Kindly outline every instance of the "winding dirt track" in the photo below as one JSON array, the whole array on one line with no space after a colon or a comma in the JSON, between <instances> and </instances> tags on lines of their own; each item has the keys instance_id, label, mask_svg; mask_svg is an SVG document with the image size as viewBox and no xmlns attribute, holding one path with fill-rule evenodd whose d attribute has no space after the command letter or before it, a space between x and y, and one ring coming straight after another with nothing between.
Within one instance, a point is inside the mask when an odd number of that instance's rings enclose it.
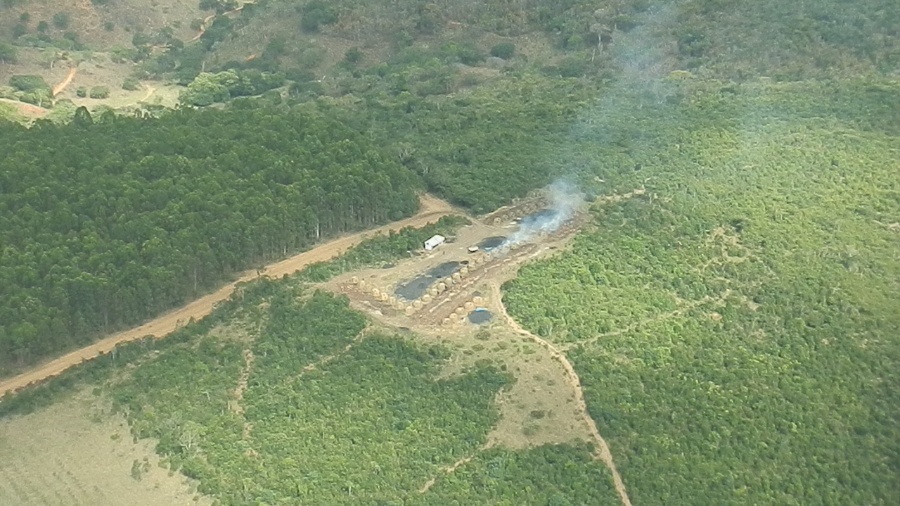
<instances>
[{"instance_id":1,"label":"winding dirt track","mask_svg":"<svg viewBox=\"0 0 900 506\"><path fill-rule=\"evenodd\" d=\"M238 280L223 287L180 308L176 309L135 328L111 335L90 345L45 363L25 373L0 381L0 397L10 392L57 375L75 365L111 351L118 344L139 339L149 335L161 339L192 319L197 320L211 313L216 303L226 300L234 291L238 283L250 281L261 275L254 270L244 272ZM457 213L448 203L428 195L420 197L421 209L415 216L377 228L341 237L289 258L266 266L262 275L274 279L298 271L312 263L326 261L339 255L367 238L407 227L421 227L442 217Z\"/></svg>"},{"instance_id":2,"label":"winding dirt track","mask_svg":"<svg viewBox=\"0 0 900 506\"><path fill-rule=\"evenodd\" d=\"M600 434L595 422L591 417L588 412L579 377L565 355L551 343L529 332L520 326L508 313L502 299L502 293L498 282L491 283L492 295L498 306L506 323L514 330L524 336L528 337L547 349L554 358L560 362L566 371L567 380L576 393L576 401L586 423L597 446L597 452L595 457L600 459L608 468L612 475L615 487L623 506L632 506L624 484L614 463L612 455L608 445Z\"/></svg>"},{"instance_id":3,"label":"winding dirt track","mask_svg":"<svg viewBox=\"0 0 900 506\"><path fill-rule=\"evenodd\" d=\"M78 68L71 68L68 73L64 80L53 87L52 92L52 96L55 97L60 93L71 83L75 76Z\"/></svg>"}]
</instances>

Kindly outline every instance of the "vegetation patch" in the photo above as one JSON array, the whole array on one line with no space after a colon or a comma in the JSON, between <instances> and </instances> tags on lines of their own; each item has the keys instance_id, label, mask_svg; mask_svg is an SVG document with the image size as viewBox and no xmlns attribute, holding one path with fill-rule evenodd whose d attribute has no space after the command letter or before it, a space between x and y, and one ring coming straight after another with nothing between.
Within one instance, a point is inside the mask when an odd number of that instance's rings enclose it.
<instances>
[{"instance_id":1,"label":"vegetation patch","mask_svg":"<svg viewBox=\"0 0 900 506\"><path fill-rule=\"evenodd\" d=\"M415 177L355 131L314 111L298 109L284 117L269 110L183 112L150 123L137 119L105 116L94 122L85 110L72 124L28 130L12 124L0 124L0 209L0 231L5 248L0 256L0 270L9 281L0 286L0 371L89 340L95 334L135 323L195 296L241 269L302 249L327 236L409 216L418 206ZM31 310L22 312L28 300L36 301Z\"/></svg>"},{"instance_id":2,"label":"vegetation patch","mask_svg":"<svg viewBox=\"0 0 900 506\"><path fill-rule=\"evenodd\" d=\"M440 477L424 496L409 503L416 505L473 504L536 504L560 506L589 504L600 506L621 504L614 490L611 476L602 463L590 459L590 448L586 445L549 445L516 452L500 448L487 450L455 469L452 474Z\"/></svg>"},{"instance_id":3,"label":"vegetation patch","mask_svg":"<svg viewBox=\"0 0 900 506\"><path fill-rule=\"evenodd\" d=\"M346 301L317 291L301 303L284 283L272 296L266 328L252 345L256 361L243 396L246 420L253 429L245 437L240 415L224 409L241 369L240 351L231 343L201 338L199 351L187 343L167 350L156 360L137 368L132 379L116 387L113 395L129 411L137 436L160 435L159 450L172 466L201 481L200 489L229 504L267 496L273 502L306 498L343 503L415 496L419 487L441 468L478 449L497 416L491 399L509 380L494 370L482 368L453 379L435 380L446 352L436 347L421 348L394 337L372 335L342 353L364 326L363 316L347 309ZM306 367L336 352L336 358L312 370ZM268 469L267 473L247 473L248 469Z\"/></svg>"},{"instance_id":4,"label":"vegetation patch","mask_svg":"<svg viewBox=\"0 0 900 506\"><path fill-rule=\"evenodd\" d=\"M611 185L646 182L650 196L597 210L595 230L578 238L571 253L525 268L508 287L509 311L533 331L568 347L583 383L588 406L609 442L632 498L639 503L888 503L895 489L891 464L900 453L895 425L900 362L895 329L900 325L894 305L900 266L896 259L897 235L883 226L898 215L894 174L896 120L869 84L841 83L815 106L815 87L796 94L793 88L761 87L725 93L694 92L689 106L652 106L650 114L671 119L646 121L632 110L623 113L633 127L617 123L618 109L604 111L604 126L579 129L579 139L603 140L594 147L576 141L577 151L611 161L596 173Z\"/></svg>"}]
</instances>

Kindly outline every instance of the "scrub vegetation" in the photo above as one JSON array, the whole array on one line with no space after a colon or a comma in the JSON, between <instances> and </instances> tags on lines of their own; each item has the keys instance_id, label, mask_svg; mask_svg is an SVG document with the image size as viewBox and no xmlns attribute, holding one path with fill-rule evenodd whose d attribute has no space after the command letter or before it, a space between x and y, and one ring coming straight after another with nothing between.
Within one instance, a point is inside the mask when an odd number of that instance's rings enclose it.
<instances>
[{"instance_id":1,"label":"scrub vegetation","mask_svg":"<svg viewBox=\"0 0 900 506\"><path fill-rule=\"evenodd\" d=\"M800 2L646 1L487 1L205 2L178 10L185 19L127 32L130 0L94 1L90 10L15 0L0 5L0 65L12 69L0 88L0 119L54 113L27 126L0 121L0 377L182 304L255 267L260 280L238 285L231 299L162 340L141 339L0 401L0 416L14 417L45 408L84 384L126 416L135 438L153 440L163 466L197 480L198 491L221 504L628 504L893 504L900 495L900 310L900 108L900 9L894 0ZM467 350L368 317L320 284L336 276L398 263L436 232L449 237L467 219L449 216L434 225L370 239L341 257L277 281L261 276L264 265L343 233L366 229L416 213L418 192L428 191L475 215L488 213L559 179L597 199L588 224L570 244L522 268L503 288L504 324L510 334L550 350L586 409L617 465L604 465L594 444L576 443L513 449L489 442L501 416L498 404L529 364L458 357L501 347L481 340ZM45 71L68 63L89 75L94 52L106 51L130 72L109 83L78 81L55 97ZM96 86L118 95L126 79L145 103L123 114L75 106ZM156 79L183 90L178 111L148 105ZM508 357L534 348L504 344ZM497 281L490 289L493 304L502 303ZM140 20L156 8L142 2Z\"/></svg>"},{"instance_id":2,"label":"scrub vegetation","mask_svg":"<svg viewBox=\"0 0 900 506\"><path fill-rule=\"evenodd\" d=\"M900 87L885 88L869 83L847 84L829 94L828 107L814 106L817 85L742 89L698 94L691 105L653 107L631 120L648 140L630 161L596 171L612 186L645 181L653 193L597 212L594 230L578 238L571 252L525 268L507 288L510 313L529 329L565 347L582 379L589 408L608 439L635 503L758 503L807 504L811 502L888 504L895 493L900 449L896 426L900 361L897 335L900 319L895 308L900 267L896 254L898 204L896 116L883 100L885 93L900 97ZM603 127L580 129L579 157L599 158L588 140L619 133L605 122Z\"/></svg>"}]
</instances>

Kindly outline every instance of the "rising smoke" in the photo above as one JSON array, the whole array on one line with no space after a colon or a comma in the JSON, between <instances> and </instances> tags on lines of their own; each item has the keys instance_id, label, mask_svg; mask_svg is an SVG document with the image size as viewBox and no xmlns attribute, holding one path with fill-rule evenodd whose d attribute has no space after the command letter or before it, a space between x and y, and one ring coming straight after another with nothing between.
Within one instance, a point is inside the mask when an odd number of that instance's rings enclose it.
<instances>
[{"instance_id":1,"label":"rising smoke","mask_svg":"<svg viewBox=\"0 0 900 506\"><path fill-rule=\"evenodd\" d=\"M547 195L549 204L547 208L524 218L520 224L520 228L501 245L501 249L511 247L531 240L538 235L553 233L573 217L578 206L583 200L583 195L572 182L565 180L558 180L549 186Z\"/></svg>"}]
</instances>

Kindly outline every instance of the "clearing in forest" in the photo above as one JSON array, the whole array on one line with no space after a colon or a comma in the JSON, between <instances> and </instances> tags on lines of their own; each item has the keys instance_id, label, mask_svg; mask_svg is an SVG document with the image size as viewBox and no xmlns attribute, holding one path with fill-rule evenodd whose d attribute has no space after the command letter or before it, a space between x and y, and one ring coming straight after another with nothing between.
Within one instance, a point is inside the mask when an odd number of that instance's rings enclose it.
<instances>
[{"instance_id":1,"label":"clearing in forest","mask_svg":"<svg viewBox=\"0 0 900 506\"><path fill-rule=\"evenodd\" d=\"M159 458L154 451L155 442L146 439L134 444L128 425L123 417L111 414L108 406L101 399L81 391L62 401L28 415L0 420L0 505L42 506L51 504L125 506L137 504L150 506L209 505L211 500L194 492L195 486L180 474L167 471L159 467Z\"/></svg>"},{"instance_id":2,"label":"clearing in forest","mask_svg":"<svg viewBox=\"0 0 900 506\"><path fill-rule=\"evenodd\" d=\"M582 206L556 228L546 229L510 246L506 239L520 237L527 223L553 214L548 201L540 195L486 216L461 229L450 241L431 251L421 252L404 262L342 275L327 283L326 288L348 295L353 307L392 327L408 329L426 343L438 342L455 351L443 373L449 377L479 363L492 363L516 377L512 387L498 395L497 403L502 417L490 434L483 450L495 447L526 449L548 444L589 443L596 447L594 456L609 468L621 503L630 506L630 501L607 445L587 411L579 380L565 354L546 342L522 330L507 314L501 299L500 285L516 276L519 267L528 261L561 250L587 221L586 206ZM643 189L621 195L615 195L598 200L599 205L643 195ZM448 474L470 461L471 456L446 469ZM431 488L433 480L423 486L423 493ZM487 320L477 324L471 321L480 317Z\"/></svg>"}]
</instances>

